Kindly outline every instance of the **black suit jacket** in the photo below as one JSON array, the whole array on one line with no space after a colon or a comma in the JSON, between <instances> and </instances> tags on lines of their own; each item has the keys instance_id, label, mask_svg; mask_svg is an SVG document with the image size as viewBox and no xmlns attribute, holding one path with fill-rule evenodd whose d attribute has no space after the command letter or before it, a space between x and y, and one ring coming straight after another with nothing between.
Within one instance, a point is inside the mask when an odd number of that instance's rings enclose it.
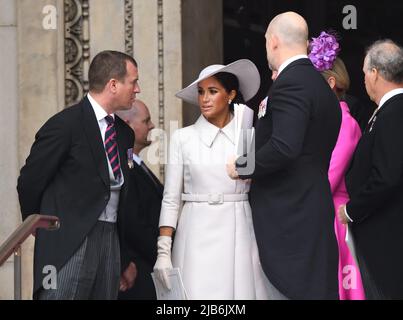
<instances>
[{"instance_id":1,"label":"black suit jacket","mask_svg":"<svg viewBox=\"0 0 403 320\"><path fill-rule=\"evenodd\" d=\"M254 225L262 266L271 283L286 296L292 299L338 299L338 282L337 278L338 256L334 227L334 208L328 178L328 169L331 155L337 139L341 121L341 113L338 100L324 79L314 68L309 59L299 59L286 67L280 74L269 91L266 115L257 121L256 130L256 142L255 169L252 175L240 176L244 178L252 178L250 196ZM242 173L242 167L238 164L238 172Z\"/></svg>"},{"instance_id":2,"label":"black suit jacket","mask_svg":"<svg viewBox=\"0 0 403 320\"><path fill-rule=\"evenodd\" d=\"M157 240L159 233L159 219L163 194L163 186L155 175L150 171L156 183L154 183L141 167L134 162L134 168L130 170L129 194L125 208L126 224L125 240L128 250L127 260L133 261L137 267L137 276L134 286L126 292L119 294L119 299L123 300L132 299L156 299L156 295L154 285L151 277L151 273L157 257Z\"/></svg>"},{"instance_id":3,"label":"black suit jacket","mask_svg":"<svg viewBox=\"0 0 403 320\"><path fill-rule=\"evenodd\" d=\"M348 94L346 94L343 99L348 104L350 111L351 116L356 120L360 127L362 132L364 131L371 116L376 108L376 106L374 103L362 100Z\"/></svg>"},{"instance_id":4,"label":"black suit jacket","mask_svg":"<svg viewBox=\"0 0 403 320\"><path fill-rule=\"evenodd\" d=\"M17 187L23 220L30 214L38 213L58 216L60 220L60 229L56 231L37 230L36 236L34 262L34 294L42 287L43 267L47 265L54 265L58 272L79 247L98 219L110 199L110 182L106 155L98 123L92 107L86 96L79 104L65 109L48 120L40 129L36 135L30 154L21 170ZM127 155L127 149L132 147L134 139L133 131L116 115L115 122L119 152L122 171L125 181L120 194L120 201L125 198L128 178ZM121 227L124 223L124 218L119 208L118 217L119 237L123 236ZM122 266L128 263L122 260ZM124 251L124 245L120 249Z\"/></svg>"},{"instance_id":5,"label":"black suit jacket","mask_svg":"<svg viewBox=\"0 0 403 320\"><path fill-rule=\"evenodd\" d=\"M384 104L378 112L375 119L368 126L357 147L350 170L347 175L346 183L351 200L347 203L347 212L353 221L351 225L354 233L357 252L359 256L363 279L366 292L369 298L403 299L403 137L403 93L393 97Z\"/></svg>"}]
</instances>

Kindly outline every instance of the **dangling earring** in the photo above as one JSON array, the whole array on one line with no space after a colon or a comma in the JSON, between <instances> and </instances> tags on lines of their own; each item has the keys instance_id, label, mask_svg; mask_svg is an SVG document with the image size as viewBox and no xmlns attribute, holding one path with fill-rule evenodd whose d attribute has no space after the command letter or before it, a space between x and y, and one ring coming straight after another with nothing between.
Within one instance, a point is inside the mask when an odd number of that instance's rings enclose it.
<instances>
[{"instance_id":1,"label":"dangling earring","mask_svg":"<svg viewBox=\"0 0 403 320\"><path fill-rule=\"evenodd\" d=\"M232 101L231 98L228 102L229 106L232 102Z\"/></svg>"}]
</instances>

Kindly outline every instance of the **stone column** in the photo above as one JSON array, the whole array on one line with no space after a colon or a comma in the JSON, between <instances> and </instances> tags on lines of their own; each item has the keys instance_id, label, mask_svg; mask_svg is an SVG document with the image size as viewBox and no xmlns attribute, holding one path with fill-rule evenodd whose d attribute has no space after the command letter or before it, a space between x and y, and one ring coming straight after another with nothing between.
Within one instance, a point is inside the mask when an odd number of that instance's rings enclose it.
<instances>
[{"instance_id":1,"label":"stone column","mask_svg":"<svg viewBox=\"0 0 403 320\"><path fill-rule=\"evenodd\" d=\"M182 58L181 35L181 0L164 1L160 0L149 1L133 0L133 44L134 56L138 62L141 92L138 97L146 103L150 110L152 120L158 129L154 132L153 139L155 143L143 152L142 156L148 163L155 173L163 180L164 170L164 160L166 153L162 138L169 138L170 121L174 121L174 127L182 127L182 102L174 97L175 92L181 88L182 82Z\"/></svg>"},{"instance_id":2,"label":"stone column","mask_svg":"<svg viewBox=\"0 0 403 320\"><path fill-rule=\"evenodd\" d=\"M89 19L90 27L89 25L90 35L90 61L98 52L105 50L110 50L125 51L125 46L124 37L125 33L124 26L124 0L97 0L93 1L89 1Z\"/></svg>"},{"instance_id":3,"label":"stone column","mask_svg":"<svg viewBox=\"0 0 403 320\"><path fill-rule=\"evenodd\" d=\"M18 123L18 111L17 48L17 31L16 4L14 0L0 0L0 41L2 48L0 55L0 69L2 74L0 78L0 133L2 137L0 141L0 149L2 150L0 160L0 172L1 176L0 191L0 243L2 243L12 232L17 226L20 220L19 216L16 189L16 181L18 173L18 137L17 133ZM13 299L14 286L13 285L13 257L10 257L0 269L0 299Z\"/></svg>"}]
</instances>

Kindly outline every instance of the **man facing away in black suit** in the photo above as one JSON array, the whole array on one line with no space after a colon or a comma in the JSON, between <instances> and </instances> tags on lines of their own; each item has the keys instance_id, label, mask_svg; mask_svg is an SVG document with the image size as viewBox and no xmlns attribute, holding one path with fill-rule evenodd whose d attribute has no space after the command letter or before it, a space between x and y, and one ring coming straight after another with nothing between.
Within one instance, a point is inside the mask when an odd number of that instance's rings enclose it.
<instances>
[{"instance_id":1,"label":"man facing away in black suit","mask_svg":"<svg viewBox=\"0 0 403 320\"><path fill-rule=\"evenodd\" d=\"M129 259L135 263L137 272L134 286L126 291L119 294L119 299L123 300L140 299L156 299L156 295L154 285L151 277L151 273L157 257L156 245L159 232L158 225L163 193L163 186L158 179L146 165L140 157L140 152L152 143L148 138L150 132L154 127L148 108L142 101L136 100L130 110L117 112L118 114L133 130L135 134L135 141L133 149L133 168L130 172L129 192L129 196L127 200L127 211L125 215L127 218L125 238L129 252ZM127 287L123 282L124 288Z\"/></svg>"},{"instance_id":2,"label":"man facing away in black suit","mask_svg":"<svg viewBox=\"0 0 403 320\"><path fill-rule=\"evenodd\" d=\"M96 55L92 61L89 70L89 93L81 102L74 106L67 108L50 118L40 129L36 135L30 154L21 170L17 187L23 220L30 214L38 213L58 216L60 220L60 230L51 232L40 230L36 233L34 260L34 299L117 299L121 274L127 284L132 285L134 280L134 264L123 260L125 248L122 242L125 220L121 207L127 193L128 171L127 150L133 146L134 137L131 129L114 113L119 110L130 108L136 96L139 92L137 63L132 57L118 51L103 51Z\"/></svg>"},{"instance_id":3,"label":"man facing away in black suit","mask_svg":"<svg viewBox=\"0 0 403 320\"><path fill-rule=\"evenodd\" d=\"M338 281L337 276L338 252L334 229L334 210L328 177L328 169L331 155L337 139L341 122L341 113L338 100L324 79L315 69L307 56L308 34L308 27L303 17L293 12L287 12L277 16L270 22L266 34L266 47L269 66L275 73L276 80L269 91L268 98L261 104L256 125L254 158L247 156L247 167L244 163L245 157L239 158L234 165L228 165L229 177L243 179L252 178L250 200L255 231L262 266L272 286L272 299L338 299ZM250 171L250 162L254 163L254 172Z\"/></svg>"},{"instance_id":4,"label":"man facing away in black suit","mask_svg":"<svg viewBox=\"0 0 403 320\"><path fill-rule=\"evenodd\" d=\"M363 71L365 75L365 84L368 95L378 106L371 118L357 147L346 181L348 191L350 195L350 201L346 205L339 207L339 218L344 223L350 222L351 228L355 239L356 251L367 299L403 299L403 143L403 49L390 40L381 40L376 42L368 49L364 62Z\"/></svg>"}]
</instances>

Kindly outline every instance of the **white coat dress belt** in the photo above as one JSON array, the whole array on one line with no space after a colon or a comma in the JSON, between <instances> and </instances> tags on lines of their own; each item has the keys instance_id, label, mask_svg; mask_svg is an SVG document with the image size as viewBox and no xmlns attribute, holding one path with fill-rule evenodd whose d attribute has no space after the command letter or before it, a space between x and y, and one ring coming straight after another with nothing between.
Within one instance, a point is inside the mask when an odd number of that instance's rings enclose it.
<instances>
[{"instance_id":1,"label":"white coat dress belt","mask_svg":"<svg viewBox=\"0 0 403 320\"><path fill-rule=\"evenodd\" d=\"M221 193L199 194L186 194L182 193L182 201L193 202L207 202L212 205L223 204L221 203L228 202L233 202L244 201L248 200L248 194L225 194Z\"/></svg>"}]
</instances>

